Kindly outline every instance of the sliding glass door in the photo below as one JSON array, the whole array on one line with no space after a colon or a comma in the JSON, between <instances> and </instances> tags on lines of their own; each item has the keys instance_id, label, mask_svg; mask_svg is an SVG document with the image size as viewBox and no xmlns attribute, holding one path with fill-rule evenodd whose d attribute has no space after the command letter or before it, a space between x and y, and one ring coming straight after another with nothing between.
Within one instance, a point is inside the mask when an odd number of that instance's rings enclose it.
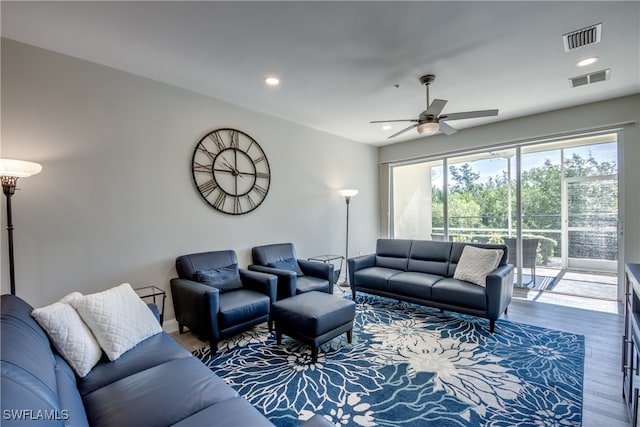
<instances>
[{"instance_id":1,"label":"sliding glass door","mask_svg":"<svg viewBox=\"0 0 640 427\"><path fill-rule=\"evenodd\" d=\"M579 282L613 282L601 275L616 272L618 239L618 194L617 133L585 136L504 149L462 154L439 159L392 166L391 235L396 238L428 239L483 243L506 243L510 251L510 263L517 266L516 285L526 288L609 298L617 298L615 282L608 291L589 285L582 286ZM591 273L597 274L595 279L584 278Z\"/></svg>"}]
</instances>

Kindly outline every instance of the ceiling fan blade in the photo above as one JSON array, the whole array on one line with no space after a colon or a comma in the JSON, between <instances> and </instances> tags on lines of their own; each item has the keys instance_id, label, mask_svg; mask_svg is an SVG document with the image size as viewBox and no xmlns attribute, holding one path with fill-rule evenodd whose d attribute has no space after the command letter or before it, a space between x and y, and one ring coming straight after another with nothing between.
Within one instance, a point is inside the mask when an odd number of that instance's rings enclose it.
<instances>
[{"instance_id":1,"label":"ceiling fan blade","mask_svg":"<svg viewBox=\"0 0 640 427\"><path fill-rule=\"evenodd\" d=\"M451 135L457 132L457 130L446 123L442 121L440 121L439 124L439 130L443 133L447 135Z\"/></svg>"},{"instance_id":2,"label":"ceiling fan blade","mask_svg":"<svg viewBox=\"0 0 640 427\"><path fill-rule=\"evenodd\" d=\"M494 116L498 115L498 109L493 109L491 110L484 110L464 112L454 113L444 115L438 118L441 120L455 120L473 118L483 117Z\"/></svg>"},{"instance_id":3,"label":"ceiling fan blade","mask_svg":"<svg viewBox=\"0 0 640 427\"><path fill-rule=\"evenodd\" d=\"M418 122L418 120L416 119L399 119L397 120L384 120L370 121L369 123L373 124L374 123L379 123L398 122Z\"/></svg>"},{"instance_id":4,"label":"ceiling fan blade","mask_svg":"<svg viewBox=\"0 0 640 427\"><path fill-rule=\"evenodd\" d=\"M434 99L432 103L430 104L425 112L426 115L430 115L437 116L441 113L448 101L439 99Z\"/></svg>"},{"instance_id":5,"label":"ceiling fan blade","mask_svg":"<svg viewBox=\"0 0 640 427\"><path fill-rule=\"evenodd\" d=\"M388 139L394 138L395 137L409 130L418 126L418 124L414 124L400 131L395 133L387 138Z\"/></svg>"}]
</instances>

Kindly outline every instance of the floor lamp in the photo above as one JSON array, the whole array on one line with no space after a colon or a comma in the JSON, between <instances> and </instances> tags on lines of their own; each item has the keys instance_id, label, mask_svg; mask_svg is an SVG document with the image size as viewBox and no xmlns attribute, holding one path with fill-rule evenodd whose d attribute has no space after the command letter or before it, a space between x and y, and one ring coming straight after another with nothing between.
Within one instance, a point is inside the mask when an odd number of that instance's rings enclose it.
<instances>
[{"instance_id":1,"label":"floor lamp","mask_svg":"<svg viewBox=\"0 0 640 427\"><path fill-rule=\"evenodd\" d=\"M339 190L339 194L345 198L347 208L346 213L346 237L345 260L345 276L344 280L340 286L349 287L348 276L348 258L349 236L349 209L350 199L358 194L358 190L354 189L342 189L344 190Z\"/></svg>"},{"instance_id":2,"label":"floor lamp","mask_svg":"<svg viewBox=\"0 0 640 427\"><path fill-rule=\"evenodd\" d=\"M9 256L9 263L11 295L15 295L15 278L14 261L13 238L13 229L11 203L11 197L15 194L17 179L23 177L28 177L37 174L42 170L42 166L36 163L10 159L0 159L0 180L6 199L7 221Z\"/></svg>"}]
</instances>

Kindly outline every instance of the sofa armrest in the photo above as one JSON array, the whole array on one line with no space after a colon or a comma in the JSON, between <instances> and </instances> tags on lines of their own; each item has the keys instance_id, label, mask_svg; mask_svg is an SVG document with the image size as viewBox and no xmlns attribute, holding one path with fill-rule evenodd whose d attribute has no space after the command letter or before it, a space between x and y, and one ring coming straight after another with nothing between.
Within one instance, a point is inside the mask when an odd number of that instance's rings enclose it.
<instances>
[{"instance_id":1,"label":"sofa armrest","mask_svg":"<svg viewBox=\"0 0 640 427\"><path fill-rule=\"evenodd\" d=\"M513 287L514 267L510 263L500 267L488 274L486 279L487 301L487 312L489 320L497 320L507 308L511 301L513 293Z\"/></svg>"},{"instance_id":2,"label":"sofa armrest","mask_svg":"<svg viewBox=\"0 0 640 427\"><path fill-rule=\"evenodd\" d=\"M349 283L352 284L354 283L354 274L359 270L375 266L376 254L371 254L350 258L347 261L348 270L349 278Z\"/></svg>"},{"instance_id":3,"label":"sofa armrest","mask_svg":"<svg viewBox=\"0 0 640 427\"><path fill-rule=\"evenodd\" d=\"M316 261L311 261L307 260L299 259L298 264L305 275L316 277L326 280L332 285L333 283L334 269L334 265L331 263L327 263Z\"/></svg>"},{"instance_id":4,"label":"sofa armrest","mask_svg":"<svg viewBox=\"0 0 640 427\"><path fill-rule=\"evenodd\" d=\"M239 269L239 273L243 287L250 289L263 294L269 297L272 304L276 302L277 292L277 276L257 271L251 271L243 269Z\"/></svg>"},{"instance_id":5,"label":"sofa armrest","mask_svg":"<svg viewBox=\"0 0 640 427\"><path fill-rule=\"evenodd\" d=\"M277 300L278 300L296 295L297 279L296 273L292 271L254 264L249 266L249 270L270 274L277 276Z\"/></svg>"},{"instance_id":6,"label":"sofa armrest","mask_svg":"<svg viewBox=\"0 0 640 427\"><path fill-rule=\"evenodd\" d=\"M193 281L185 279L173 278L170 283L175 316L180 328L186 326L193 331L208 336L212 336L217 340L218 329L219 291L217 288Z\"/></svg>"}]
</instances>

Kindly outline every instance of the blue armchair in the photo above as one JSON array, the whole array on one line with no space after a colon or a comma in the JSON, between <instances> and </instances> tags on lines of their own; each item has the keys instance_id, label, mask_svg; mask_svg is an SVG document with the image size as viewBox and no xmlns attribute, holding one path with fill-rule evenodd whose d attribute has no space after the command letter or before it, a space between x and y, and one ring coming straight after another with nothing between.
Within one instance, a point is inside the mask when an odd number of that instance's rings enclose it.
<instances>
[{"instance_id":1,"label":"blue armchair","mask_svg":"<svg viewBox=\"0 0 640 427\"><path fill-rule=\"evenodd\" d=\"M250 270L273 274L278 277L277 294L277 301L297 294L312 291L318 291L333 294L334 265L327 263L298 259L293 243L282 243L260 246L252 248L253 265L248 266Z\"/></svg>"},{"instance_id":2,"label":"blue armchair","mask_svg":"<svg viewBox=\"0 0 640 427\"><path fill-rule=\"evenodd\" d=\"M178 278L171 279L171 290L176 319L179 326L179 332L183 333L185 325L198 336L210 341L212 354L216 352L219 339L230 336L250 328L257 324L268 321L270 331L272 327L270 319L271 304L276 301L277 276L239 269L236 253L230 250L183 255L176 259L176 267Z\"/></svg>"}]
</instances>

